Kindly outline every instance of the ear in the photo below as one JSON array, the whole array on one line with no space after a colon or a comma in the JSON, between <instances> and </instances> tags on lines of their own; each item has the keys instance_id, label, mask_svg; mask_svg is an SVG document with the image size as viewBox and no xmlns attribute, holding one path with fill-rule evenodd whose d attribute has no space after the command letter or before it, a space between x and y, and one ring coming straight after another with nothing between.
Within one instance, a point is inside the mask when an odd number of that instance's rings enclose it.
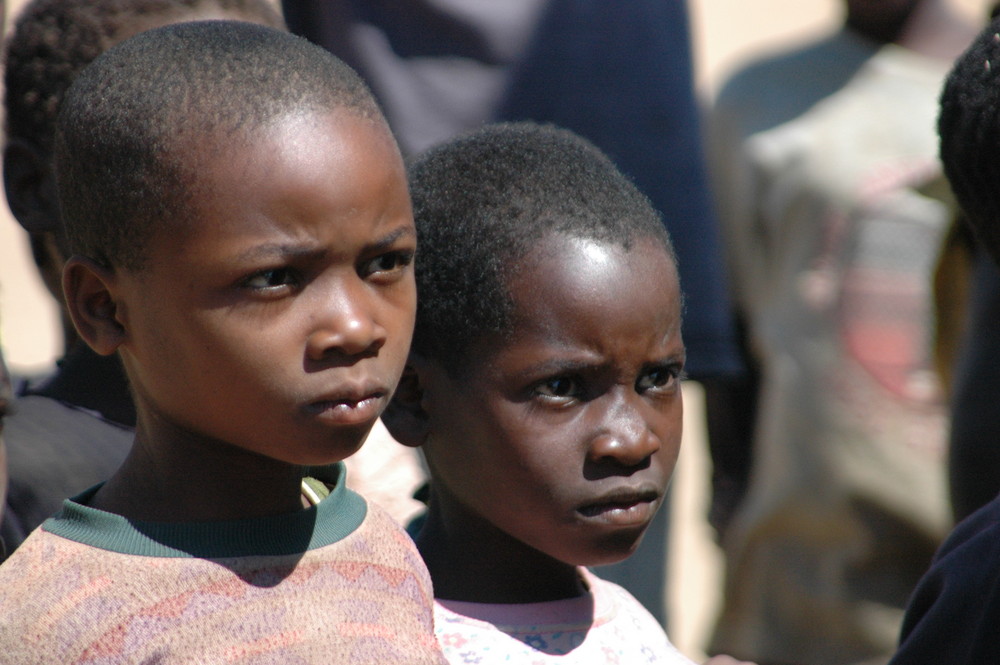
<instances>
[{"instance_id":1,"label":"ear","mask_svg":"<svg viewBox=\"0 0 1000 665\"><path fill-rule=\"evenodd\" d=\"M418 370L419 363L411 355L392 399L382 415L382 421L392 436L402 444L412 447L418 447L424 443L429 433L429 418L423 407L423 391Z\"/></svg>"},{"instance_id":2,"label":"ear","mask_svg":"<svg viewBox=\"0 0 1000 665\"><path fill-rule=\"evenodd\" d=\"M7 201L13 215L24 229L31 233L61 233L61 226L55 189L54 175L49 159L41 153L37 147L19 139L11 139L4 148L3 157L3 178Z\"/></svg>"},{"instance_id":3,"label":"ear","mask_svg":"<svg viewBox=\"0 0 1000 665\"><path fill-rule=\"evenodd\" d=\"M63 290L69 314L81 338L98 354L111 356L125 340L126 331L120 320L115 294L116 275L113 271L103 267L90 259L74 255L67 261L63 271Z\"/></svg>"}]
</instances>

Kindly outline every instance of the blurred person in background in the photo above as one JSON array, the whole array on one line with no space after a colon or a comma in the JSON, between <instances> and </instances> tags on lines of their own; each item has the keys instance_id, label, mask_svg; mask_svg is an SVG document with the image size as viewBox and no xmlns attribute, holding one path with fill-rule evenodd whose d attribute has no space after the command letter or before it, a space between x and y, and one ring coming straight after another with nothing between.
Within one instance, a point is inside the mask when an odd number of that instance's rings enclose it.
<instances>
[{"instance_id":1,"label":"blurred person in background","mask_svg":"<svg viewBox=\"0 0 1000 665\"><path fill-rule=\"evenodd\" d=\"M938 160L935 124L938 91L952 62L976 33L946 0L846 0L842 29L820 41L756 62L734 75L720 92L709 127L711 161L738 315L746 332L745 344L761 371L754 415L754 463L747 495L724 539L727 577L722 611L710 650L769 664L835 665L886 661L892 652L906 601L950 524L945 477L946 403L935 366L931 276L954 209Z\"/></svg>"}]
</instances>

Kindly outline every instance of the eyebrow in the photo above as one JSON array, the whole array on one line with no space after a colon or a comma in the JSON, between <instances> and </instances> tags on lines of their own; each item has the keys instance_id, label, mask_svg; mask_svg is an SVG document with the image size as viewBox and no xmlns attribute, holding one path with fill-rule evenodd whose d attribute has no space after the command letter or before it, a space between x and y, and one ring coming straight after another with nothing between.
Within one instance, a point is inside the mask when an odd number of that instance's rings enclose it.
<instances>
[{"instance_id":1,"label":"eyebrow","mask_svg":"<svg viewBox=\"0 0 1000 665\"><path fill-rule=\"evenodd\" d=\"M597 359L593 361L581 359L548 359L532 365L521 372L516 373L524 380L533 376L580 373L586 373L596 371L600 371L607 366L606 362ZM686 362L685 354L682 350L679 354L667 354L650 360L644 363L644 367L653 367Z\"/></svg>"},{"instance_id":2,"label":"eyebrow","mask_svg":"<svg viewBox=\"0 0 1000 665\"><path fill-rule=\"evenodd\" d=\"M381 238L370 245L369 249L376 251L387 249L399 240L405 237L416 237L416 229L411 225L409 226L401 226L391 231Z\"/></svg>"},{"instance_id":3,"label":"eyebrow","mask_svg":"<svg viewBox=\"0 0 1000 665\"><path fill-rule=\"evenodd\" d=\"M574 360L569 360L549 359L530 366L525 371L520 373L525 375L544 374L557 374L589 371L600 367L605 363Z\"/></svg>"},{"instance_id":4,"label":"eyebrow","mask_svg":"<svg viewBox=\"0 0 1000 665\"><path fill-rule=\"evenodd\" d=\"M238 262L252 262L270 258L303 257L318 257L324 254L325 250L294 244L273 243L255 246L233 257Z\"/></svg>"},{"instance_id":5,"label":"eyebrow","mask_svg":"<svg viewBox=\"0 0 1000 665\"><path fill-rule=\"evenodd\" d=\"M234 259L239 262L248 262L259 261L263 259L292 257L299 258L318 258L326 254L326 249L312 247L291 243L271 243L255 246L235 256ZM416 230L411 226L403 226L392 231L366 246L365 251L369 252L386 250L403 237L416 237Z\"/></svg>"}]
</instances>

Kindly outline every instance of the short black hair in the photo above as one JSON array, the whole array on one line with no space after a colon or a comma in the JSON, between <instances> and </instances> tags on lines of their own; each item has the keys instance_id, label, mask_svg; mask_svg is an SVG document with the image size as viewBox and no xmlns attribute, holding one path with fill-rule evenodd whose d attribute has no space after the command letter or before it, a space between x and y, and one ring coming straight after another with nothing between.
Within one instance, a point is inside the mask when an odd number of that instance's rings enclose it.
<instances>
[{"instance_id":1,"label":"short black hair","mask_svg":"<svg viewBox=\"0 0 1000 665\"><path fill-rule=\"evenodd\" d=\"M956 61L946 80L941 96L938 126L940 137L940 154L944 170L966 219L977 237L993 257L1000 263L1000 142L1000 19L994 19L990 26L982 32Z\"/></svg>"},{"instance_id":2,"label":"short black hair","mask_svg":"<svg viewBox=\"0 0 1000 665\"><path fill-rule=\"evenodd\" d=\"M520 261L541 239L557 234L609 243L628 249L638 240L651 239L662 245L672 261L676 261L669 237L660 217L647 198L596 146L574 133L549 125L526 122L489 125L428 150L409 165L409 181L418 235L416 270L418 301L413 351L436 361L453 373L460 372L471 344L489 335L508 332L514 301L506 288Z\"/></svg>"},{"instance_id":3,"label":"short black hair","mask_svg":"<svg viewBox=\"0 0 1000 665\"><path fill-rule=\"evenodd\" d=\"M65 92L80 71L100 54L145 23L164 17L189 15L199 10L215 9L280 29L285 28L281 16L268 0L34 0L26 5L19 14L4 50L4 101L7 138L20 140L37 147L46 158L51 158L57 113Z\"/></svg>"},{"instance_id":4,"label":"short black hair","mask_svg":"<svg viewBox=\"0 0 1000 665\"><path fill-rule=\"evenodd\" d=\"M191 220L189 197L199 187L199 165L216 151L252 141L251 133L274 120L295 113L329 113L341 111L385 125L384 118L369 90L354 71L327 51L287 32L239 21L204 21L174 24L140 33L107 50L82 72L68 90L59 113L54 158L60 204L71 249L107 267L136 271L143 267L146 246L156 231Z\"/></svg>"}]
</instances>

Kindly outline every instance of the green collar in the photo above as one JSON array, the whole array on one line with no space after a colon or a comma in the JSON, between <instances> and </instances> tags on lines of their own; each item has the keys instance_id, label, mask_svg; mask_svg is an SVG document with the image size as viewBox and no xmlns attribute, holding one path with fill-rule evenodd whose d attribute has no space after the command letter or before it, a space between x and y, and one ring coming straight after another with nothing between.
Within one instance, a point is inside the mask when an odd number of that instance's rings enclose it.
<instances>
[{"instance_id":1,"label":"green collar","mask_svg":"<svg viewBox=\"0 0 1000 665\"><path fill-rule=\"evenodd\" d=\"M355 531L363 521L367 511L365 500L346 487L344 466L341 462L329 479L333 483L329 495L316 505L291 514L230 521L174 523L129 520L119 515L95 509L86 505L101 486L96 486L64 502L61 511L42 524L46 531L73 541L110 551L132 555L162 557L191 557L217 559L234 557L294 555L338 542Z\"/></svg>"}]
</instances>

